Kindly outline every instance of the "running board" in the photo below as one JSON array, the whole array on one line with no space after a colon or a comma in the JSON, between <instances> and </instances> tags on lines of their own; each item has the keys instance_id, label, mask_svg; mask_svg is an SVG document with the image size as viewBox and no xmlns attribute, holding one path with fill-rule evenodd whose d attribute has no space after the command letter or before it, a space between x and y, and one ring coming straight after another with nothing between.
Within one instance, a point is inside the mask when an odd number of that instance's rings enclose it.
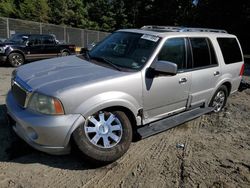
<instances>
[{"instance_id":1,"label":"running board","mask_svg":"<svg viewBox=\"0 0 250 188\"><path fill-rule=\"evenodd\" d=\"M191 120L196 118L202 115L210 112L214 110L213 109L212 107L209 107L205 108L198 108L194 109L178 114L161 120L151 123L148 125L141 127L137 129L137 132L141 138L142 139L146 138L159 133L167 130L176 126L184 123Z\"/></svg>"}]
</instances>

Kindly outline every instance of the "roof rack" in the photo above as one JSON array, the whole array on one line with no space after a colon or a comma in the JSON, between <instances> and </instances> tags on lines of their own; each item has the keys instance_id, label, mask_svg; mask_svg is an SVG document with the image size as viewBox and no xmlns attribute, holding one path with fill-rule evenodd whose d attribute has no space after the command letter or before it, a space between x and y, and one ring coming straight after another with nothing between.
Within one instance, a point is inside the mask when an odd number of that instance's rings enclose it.
<instances>
[{"instance_id":1,"label":"roof rack","mask_svg":"<svg viewBox=\"0 0 250 188\"><path fill-rule=\"evenodd\" d=\"M187 27L165 26L149 25L141 27L141 29L146 30L161 32L210 32L223 33L227 33L227 31L225 30L214 29L206 28L197 28Z\"/></svg>"},{"instance_id":2,"label":"roof rack","mask_svg":"<svg viewBox=\"0 0 250 188\"><path fill-rule=\"evenodd\" d=\"M165 32L163 31L172 32L170 31L174 32L178 32L180 29L180 27L170 26L160 26L152 25L149 25L141 27L141 29L146 30L158 31L162 31Z\"/></svg>"}]
</instances>

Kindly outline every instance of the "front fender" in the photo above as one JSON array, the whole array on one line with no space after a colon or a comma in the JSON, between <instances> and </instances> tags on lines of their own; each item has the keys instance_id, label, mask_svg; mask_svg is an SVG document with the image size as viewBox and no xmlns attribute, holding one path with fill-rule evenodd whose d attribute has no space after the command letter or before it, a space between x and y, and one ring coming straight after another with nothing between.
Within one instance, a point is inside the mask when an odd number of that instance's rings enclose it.
<instances>
[{"instance_id":1,"label":"front fender","mask_svg":"<svg viewBox=\"0 0 250 188\"><path fill-rule=\"evenodd\" d=\"M101 93L92 97L85 101L76 108L75 113L81 114L86 118L96 112L105 108L111 107L118 106L124 107L130 110L134 115L136 117L138 113L138 111L141 107L141 104L132 96L124 92L112 91L113 92L109 92Z\"/></svg>"},{"instance_id":2,"label":"front fender","mask_svg":"<svg viewBox=\"0 0 250 188\"><path fill-rule=\"evenodd\" d=\"M14 49L11 47L9 47L6 51L6 55L8 56L12 53L19 53L23 55L24 59L26 59L26 56L22 50L18 49Z\"/></svg>"}]
</instances>

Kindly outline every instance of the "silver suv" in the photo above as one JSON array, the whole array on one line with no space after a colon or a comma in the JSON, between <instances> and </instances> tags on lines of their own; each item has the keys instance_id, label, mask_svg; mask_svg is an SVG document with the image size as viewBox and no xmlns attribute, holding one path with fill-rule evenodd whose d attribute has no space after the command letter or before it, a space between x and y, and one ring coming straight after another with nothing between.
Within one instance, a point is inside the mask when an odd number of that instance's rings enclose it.
<instances>
[{"instance_id":1,"label":"silver suv","mask_svg":"<svg viewBox=\"0 0 250 188\"><path fill-rule=\"evenodd\" d=\"M114 161L119 158L127 151L134 135L144 138L163 131L211 111L218 112L222 110L226 103L228 95L238 90L244 69L243 58L240 44L236 37L221 30L194 28L185 28L161 26L146 26L140 29L130 29L118 30L102 41L91 50L83 55L63 57L40 61L22 66L13 72L10 91L7 96L6 102L15 132L34 148L52 154L64 154L70 151L71 141L74 141L85 157L95 161L106 163Z\"/></svg>"}]
</instances>

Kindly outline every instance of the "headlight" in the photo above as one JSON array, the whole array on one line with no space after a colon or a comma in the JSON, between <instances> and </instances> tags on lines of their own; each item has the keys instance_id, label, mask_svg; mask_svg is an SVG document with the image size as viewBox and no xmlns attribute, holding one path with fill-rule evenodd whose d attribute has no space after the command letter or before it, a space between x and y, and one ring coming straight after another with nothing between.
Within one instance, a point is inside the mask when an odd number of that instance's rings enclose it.
<instances>
[{"instance_id":1,"label":"headlight","mask_svg":"<svg viewBox=\"0 0 250 188\"><path fill-rule=\"evenodd\" d=\"M28 104L28 108L32 110L36 111L40 113L52 115L60 115L64 114L64 110L62 105L60 101L57 99L53 97L52 97L37 93L34 93L31 97Z\"/></svg>"},{"instance_id":2,"label":"headlight","mask_svg":"<svg viewBox=\"0 0 250 188\"><path fill-rule=\"evenodd\" d=\"M0 53L5 53L5 48L4 47L0 47Z\"/></svg>"},{"instance_id":3,"label":"headlight","mask_svg":"<svg viewBox=\"0 0 250 188\"><path fill-rule=\"evenodd\" d=\"M12 71L11 80L11 85L15 84L14 83L15 78L16 76L17 70L16 69Z\"/></svg>"}]
</instances>

